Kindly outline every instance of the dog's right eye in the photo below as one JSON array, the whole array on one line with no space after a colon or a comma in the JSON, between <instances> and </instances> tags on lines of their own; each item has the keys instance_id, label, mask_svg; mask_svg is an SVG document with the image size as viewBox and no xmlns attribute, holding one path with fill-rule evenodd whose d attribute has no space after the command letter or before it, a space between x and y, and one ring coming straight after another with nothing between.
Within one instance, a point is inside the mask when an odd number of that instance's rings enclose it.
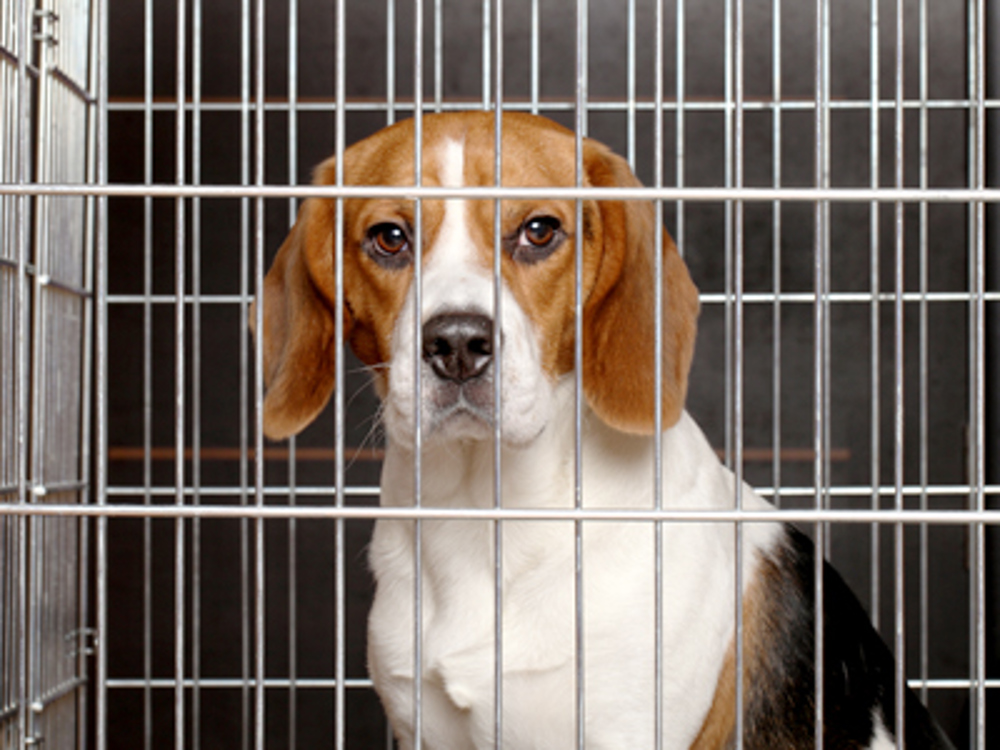
<instances>
[{"instance_id":1,"label":"dog's right eye","mask_svg":"<svg viewBox=\"0 0 1000 750\"><path fill-rule=\"evenodd\" d=\"M558 219L551 216L536 216L529 219L523 223L516 233L509 236L506 240L507 249L515 261L525 264L533 264L543 261L553 253L563 242L567 236Z\"/></svg>"},{"instance_id":2,"label":"dog's right eye","mask_svg":"<svg viewBox=\"0 0 1000 750\"><path fill-rule=\"evenodd\" d=\"M374 226L368 231L365 242L365 249L374 260L384 266L392 268L401 267L409 262L410 250L410 244L409 235L406 229L394 223L382 223Z\"/></svg>"}]
</instances>

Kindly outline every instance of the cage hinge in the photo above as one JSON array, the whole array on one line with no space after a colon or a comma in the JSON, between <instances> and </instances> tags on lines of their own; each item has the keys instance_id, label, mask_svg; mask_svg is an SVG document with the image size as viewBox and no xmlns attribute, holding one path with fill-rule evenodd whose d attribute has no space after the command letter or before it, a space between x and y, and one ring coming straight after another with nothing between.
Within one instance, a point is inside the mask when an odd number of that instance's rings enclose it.
<instances>
[{"instance_id":1,"label":"cage hinge","mask_svg":"<svg viewBox=\"0 0 1000 750\"><path fill-rule=\"evenodd\" d=\"M81 628L70 631L64 636L64 640L70 645L67 651L66 657L71 659L82 655L89 656L94 654L98 643L98 632L96 628Z\"/></svg>"},{"instance_id":2,"label":"cage hinge","mask_svg":"<svg viewBox=\"0 0 1000 750\"><path fill-rule=\"evenodd\" d=\"M46 10L40 9L35 11L34 15L35 19L35 25L34 40L50 46L54 46L58 45L58 40L56 32L56 28L59 20L59 15L53 10Z\"/></svg>"}]
</instances>

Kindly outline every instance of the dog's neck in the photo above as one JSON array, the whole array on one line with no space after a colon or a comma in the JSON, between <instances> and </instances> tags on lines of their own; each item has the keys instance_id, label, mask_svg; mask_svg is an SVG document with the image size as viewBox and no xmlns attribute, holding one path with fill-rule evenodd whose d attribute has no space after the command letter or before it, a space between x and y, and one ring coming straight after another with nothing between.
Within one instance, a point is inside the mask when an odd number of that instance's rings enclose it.
<instances>
[{"instance_id":1,"label":"dog's neck","mask_svg":"<svg viewBox=\"0 0 1000 750\"><path fill-rule=\"evenodd\" d=\"M499 460L502 478L499 488L503 508L572 508L575 504L577 480L576 383L570 376L556 385L553 417L536 440L524 446L501 445ZM587 508L654 508L654 461L656 441L653 436L630 435L609 428L583 402L579 442L583 506ZM422 445L420 504L427 507L496 508L495 451L493 440L441 441L431 434ZM712 449L697 425L685 412L678 422L661 435L663 490L661 500L663 508L678 508L682 498L686 507L713 507L723 498L733 498L732 475L711 455ZM389 437L383 470L382 505L414 506L415 458L412 446L401 444ZM692 502L692 498L704 498L704 503Z\"/></svg>"}]
</instances>

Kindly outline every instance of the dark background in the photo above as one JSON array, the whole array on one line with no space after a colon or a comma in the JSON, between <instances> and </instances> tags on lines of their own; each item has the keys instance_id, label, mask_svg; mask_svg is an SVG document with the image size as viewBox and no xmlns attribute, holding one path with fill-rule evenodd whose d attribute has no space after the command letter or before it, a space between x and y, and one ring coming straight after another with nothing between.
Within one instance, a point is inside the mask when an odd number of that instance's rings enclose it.
<instances>
[{"instance_id":1,"label":"dark background","mask_svg":"<svg viewBox=\"0 0 1000 750\"><path fill-rule=\"evenodd\" d=\"M110 200L110 482L114 501L173 503L176 201L119 198ZM190 503L252 503L252 462L243 448L252 444L251 348L239 296L253 289L253 202L239 199L204 199L184 202L185 288L201 300L186 309L185 445L203 450L184 464ZM763 488L812 488L814 306L812 300L751 301L744 308L744 469L748 481ZM861 490L828 499L833 507L872 507L871 485L893 486L893 301L880 302L873 345L870 301L864 299L830 304L830 485ZM745 183L770 188L779 163L781 186L815 186L815 20L813 3L784 3L780 20L780 91L773 83L774 28L771 4L747 4L745 12ZM956 486L969 483L970 346L968 301L907 302L905 316L906 485ZM144 11L140 2L113 0L110 5L111 182L175 182L177 7L167 0L153 5L150 76L145 75ZM332 2L298 1L297 105L289 106L287 3L266 4L264 175L267 184L307 183L312 166L334 151L335 19ZM188 8L186 93L202 100L186 114L185 181L236 185L253 177L252 62L241 67L241 2L212 0L201 9L200 73L194 49L196 9ZM266 523L267 677L328 680L334 675L334 522L304 520ZM253 677L253 523L220 520L184 523L187 673L204 679ZM685 14L683 176L677 172L677 8L673 1L664 6L664 185L725 186L732 163L726 109L725 2L687 2ZM109 523L109 673L112 678L173 678L175 522L111 519ZM729 444L732 365L723 294L733 291L726 204L665 203L664 215L705 298L688 407L721 451ZM836 0L830 10L830 185L868 188L872 181L870 6L867 0ZM388 88L386 3L346 2L347 144L412 113L413 7L396 1L395 90ZM947 104L926 110L927 180L932 187L967 187L970 173L966 2L936 0L927 4L928 98ZM957 526L927 528L927 637L930 678L970 678L969 531ZM776 244L774 204L744 205L744 293L814 292L815 228L812 204L782 203ZM919 206L907 205L904 216L906 289L961 293L969 291L970 240L967 205L929 205L922 228ZM431 3L427 3L424 96L429 105L480 107L483 101L482 5L443 2L441 87L435 87ZM892 529L840 525L830 530L829 555L892 640L894 587ZM568 0L549 0L540 11L540 111L572 127L575 74L575 5ZM268 689L267 747L329 745L334 723L332 688ZM316 460L305 449L333 446L333 417L329 412L297 439L298 461L268 460L266 485L297 489L267 496L268 503L330 504L334 478L329 449ZM590 3L589 95L592 102L623 101L626 93L627 5L621 0ZM252 741L252 691L206 685L188 693L186 734L204 747L234 747ZM870 205L830 205L830 288L834 294L872 289ZM154 747L173 743L173 689L117 687L108 696L112 747L138 747L147 731ZM349 363L347 445L364 450L349 457L348 488L377 487L379 432L370 380L354 360ZM371 523L346 523L347 675L364 679L364 626L372 586L363 555ZM504 3L504 100L523 104L530 92L530 4L525 0ZM907 674L920 675L922 529L905 529ZM348 690L347 735L351 748L384 745L386 726L372 691ZM655 45L652 2L637 2L636 89L640 102L652 102ZM894 3L881 2L877 73L879 98L891 105L894 91ZM968 689L931 690L928 701L949 733L960 742L968 728ZM589 114L589 135L630 154L628 115L609 106ZM920 27L917 3L906 4L905 97L920 101ZM893 205L877 208L877 285L882 292L893 292ZM646 184L653 182L653 116L647 106L634 119L635 170ZM894 110L884 105L878 118L878 184L891 187L894 177ZM922 112L910 106L905 115L905 183L920 185ZM291 220L289 200L265 202L266 256L272 258ZM968 493L924 497L930 508L966 509ZM781 505L814 507L813 496L785 494ZM774 369L774 315L780 316L780 370ZM988 619L992 676L996 676L995 617ZM780 461L773 462L775 413L780 414ZM350 504L375 504L369 491L350 493ZM921 399L921 354L926 358L926 400ZM997 605L994 575L988 583L991 616ZM780 377L780 404L773 403L774 377ZM775 150L775 117L780 118L780 153ZM774 99L793 104L776 114Z\"/></svg>"}]
</instances>

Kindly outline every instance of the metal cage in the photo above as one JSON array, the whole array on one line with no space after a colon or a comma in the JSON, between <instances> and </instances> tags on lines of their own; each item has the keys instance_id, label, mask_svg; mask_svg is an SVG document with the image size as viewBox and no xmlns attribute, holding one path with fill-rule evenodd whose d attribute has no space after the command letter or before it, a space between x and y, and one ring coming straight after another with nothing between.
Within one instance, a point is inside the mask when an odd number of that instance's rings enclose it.
<instances>
[{"instance_id":1,"label":"metal cage","mask_svg":"<svg viewBox=\"0 0 1000 750\"><path fill-rule=\"evenodd\" d=\"M689 406L728 464L805 530L851 584L897 657L900 671L960 745L983 749L997 742L995 696L1000 694L996 536L1000 513L997 369L1000 259L992 231L999 194L992 156L998 131L996 9L982 0L718 0L411 0L7 0L0 9L0 675L0 747L392 747L393 741L364 668L365 622L372 587L363 552L378 510L380 446L376 398L359 363L348 358L335 402L313 427L286 444L266 443L260 431L263 380L245 322L267 265L306 196L311 166L385 124L427 112L463 109L541 112L627 156L701 287L703 310ZM646 523L682 520L663 510ZM565 517L588 522L581 508Z\"/></svg>"},{"instance_id":2,"label":"metal cage","mask_svg":"<svg viewBox=\"0 0 1000 750\"><path fill-rule=\"evenodd\" d=\"M0 442L0 495L4 506L81 508L91 502L91 422L94 228L93 200L72 193L53 195L39 193L41 186L95 183L94 46L97 39L89 2L54 0L38 4L8 3L0 10L0 104L3 108L0 172L5 186L20 186L22 193L0 197ZM87 686L91 650L89 596L90 574L87 523L72 511L50 515L0 515L0 747L25 747L43 738L53 747L83 746L89 712Z\"/></svg>"}]
</instances>

